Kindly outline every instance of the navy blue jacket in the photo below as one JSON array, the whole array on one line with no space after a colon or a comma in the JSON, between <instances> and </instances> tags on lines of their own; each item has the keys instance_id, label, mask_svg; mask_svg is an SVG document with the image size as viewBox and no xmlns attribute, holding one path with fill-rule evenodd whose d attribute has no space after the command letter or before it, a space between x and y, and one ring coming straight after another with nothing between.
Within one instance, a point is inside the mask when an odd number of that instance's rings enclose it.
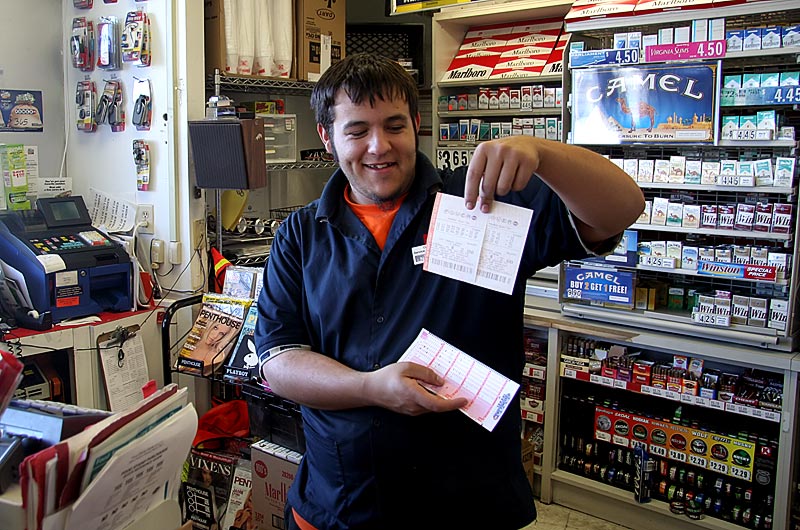
<instances>
[{"instance_id":1,"label":"navy blue jacket","mask_svg":"<svg viewBox=\"0 0 800 530\"><path fill-rule=\"evenodd\" d=\"M507 295L426 272L413 263L411 249L424 243L437 190L464 197L465 167L444 176L420 153L414 182L393 223L383 252L343 199L347 177L337 169L318 199L289 217L277 231L265 273L255 337L258 353L263 363L269 349L286 344L303 344L358 371L371 371L396 361L424 328L519 383L523 367L523 310L526 279L541 268L586 255L562 201L536 177L525 190L498 199L533 209L533 219L513 294ZM290 505L319 529L370 528L465 528L520 529L536 517L532 493L520 463L520 404L516 398L491 433L458 411L409 417L375 407L330 411L302 408L307 449L289 496Z\"/></svg>"}]
</instances>

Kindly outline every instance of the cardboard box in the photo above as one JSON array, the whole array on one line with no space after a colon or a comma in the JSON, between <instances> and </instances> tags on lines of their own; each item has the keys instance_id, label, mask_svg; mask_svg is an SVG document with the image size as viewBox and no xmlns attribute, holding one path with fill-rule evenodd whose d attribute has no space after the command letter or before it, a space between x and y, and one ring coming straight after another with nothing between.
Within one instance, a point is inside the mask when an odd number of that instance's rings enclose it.
<instances>
[{"instance_id":1,"label":"cardboard box","mask_svg":"<svg viewBox=\"0 0 800 530\"><path fill-rule=\"evenodd\" d=\"M206 71L212 74L217 67L221 73L235 74L236 70L237 64L227 64L227 57L225 37L225 24L224 17L223 0L209 0L204 3L205 60Z\"/></svg>"},{"instance_id":2,"label":"cardboard box","mask_svg":"<svg viewBox=\"0 0 800 530\"><path fill-rule=\"evenodd\" d=\"M346 5L345 0L339 0L334 3L330 3L326 0L295 0L296 26L296 77L301 80L318 81L320 76L329 65L339 61L345 56L345 25Z\"/></svg>"},{"instance_id":3,"label":"cardboard box","mask_svg":"<svg viewBox=\"0 0 800 530\"><path fill-rule=\"evenodd\" d=\"M289 489L294 479L299 464L302 458L301 454L274 443L263 440L253 444L251 448L252 470L252 499L255 523L260 530L277 529L285 529L284 511Z\"/></svg>"}]
</instances>

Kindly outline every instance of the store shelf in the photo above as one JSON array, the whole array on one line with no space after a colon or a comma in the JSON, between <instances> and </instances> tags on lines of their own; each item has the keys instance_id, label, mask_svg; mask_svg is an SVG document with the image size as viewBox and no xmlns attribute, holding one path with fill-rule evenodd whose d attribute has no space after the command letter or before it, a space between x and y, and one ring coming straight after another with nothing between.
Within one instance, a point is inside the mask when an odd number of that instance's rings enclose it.
<instances>
[{"instance_id":1,"label":"store shelf","mask_svg":"<svg viewBox=\"0 0 800 530\"><path fill-rule=\"evenodd\" d=\"M569 10L572 5L573 0L534 0L509 2L508 0L496 0L464 5L459 5L443 8L440 12L435 14L436 23L453 23L467 26L482 25L505 22L510 20L543 19L553 17L563 17Z\"/></svg>"},{"instance_id":2,"label":"store shelf","mask_svg":"<svg viewBox=\"0 0 800 530\"><path fill-rule=\"evenodd\" d=\"M779 423L781 419L781 412L777 411L753 407L741 404L706 398L672 391L647 385L643 385L633 382L628 382L582 371L575 370L571 365L562 363L560 369L561 377L577 380L605 387L629 391L634 393L647 395L685 404L698 406L721 412L728 412L756 419Z\"/></svg>"},{"instance_id":3,"label":"store shelf","mask_svg":"<svg viewBox=\"0 0 800 530\"><path fill-rule=\"evenodd\" d=\"M642 25L646 20L647 25L669 24L674 25L680 22L686 22L702 18L727 18L731 17L790 10L797 8L796 0L764 0L766 1L750 2L729 6L718 6L702 9L666 10L660 13L650 13L642 15L608 17L572 22L567 21L565 29L569 32L575 32L612 29L617 28L627 28Z\"/></svg>"},{"instance_id":4,"label":"store shelf","mask_svg":"<svg viewBox=\"0 0 800 530\"><path fill-rule=\"evenodd\" d=\"M438 111L439 117L464 118L476 117L505 116L551 116L555 115L560 116L563 110L559 107L551 108L537 108L525 110L518 109L478 110L448 111Z\"/></svg>"},{"instance_id":5,"label":"store shelf","mask_svg":"<svg viewBox=\"0 0 800 530\"><path fill-rule=\"evenodd\" d=\"M338 164L334 162L323 162L301 161L300 162L288 163L267 163L267 171L282 171L293 170L316 169L337 168Z\"/></svg>"},{"instance_id":6,"label":"store shelf","mask_svg":"<svg viewBox=\"0 0 800 530\"><path fill-rule=\"evenodd\" d=\"M621 311L599 307L576 304L564 304L561 309L565 315L581 319L587 319L627 326L633 326L652 331L666 332L657 336L661 338L652 345L658 348L669 348L677 333L677 343L671 347L680 351L686 347L686 335L696 339L718 341L727 348L714 357L739 364L788 370L791 356L771 353L767 350L791 351L790 338L779 337L775 329L744 326L718 327L704 326L694 323L690 317L651 311ZM747 349L740 352L735 351L736 345L763 348L763 350Z\"/></svg>"},{"instance_id":7,"label":"store shelf","mask_svg":"<svg viewBox=\"0 0 800 530\"><path fill-rule=\"evenodd\" d=\"M560 75L544 75L506 79L490 79L477 81L473 80L466 81L462 80L446 81L439 81L436 85L440 88L463 87L475 87L476 85L485 86L502 86L509 85L532 84L549 83L556 82L560 83L563 77Z\"/></svg>"},{"instance_id":8,"label":"store shelf","mask_svg":"<svg viewBox=\"0 0 800 530\"><path fill-rule=\"evenodd\" d=\"M638 264L634 269L639 270L688 276L697 276L705 278L709 278L709 275L700 275L697 271L692 269L670 268L665 268ZM725 277L729 280L756 283L767 283L777 285L788 285L788 280L778 280L772 281L760 279L748 278L743 278Z\"/></svg>"},{"instance_id":9,"label":"store shelf","mask_svg":"<svg viewBox=\"0 0 800 530\"><path fill-rule=\"evenodd\" d=\"M289 79L267 78L244 76L220 75L220 88L221 92L243 92L262 93L266 92L278 94L295 95L302 95L306 96L310 95L316 83ZM206 90L215 91L215 77L213 74L206 77Z\"/></svg>"},{"instance_id":10,"label":"store shelf","mask_svg":"<svg viewBox=\"0 0 800 530\"><path fill-rule=\"evenodd\" d=\"M668 504L655 499L645 503L639 503L634 500L633 493L604 483L579 476L564 470L556 470L551 475L551 479L554 483L554 502L572 508L578 509L632 528L668 528L672 530L696 529L701 528L716 530L741 530L743 527L716 518L706 517L696 521L688 519L685 515L677 515L670 512Z\"/></svg>"},{"instance_id":11,"label":"store shelf","mask_svg":"<svg viewBox=\"0 0 800 530\"><path fill-rule=\"evenodd\" d=\"M759 193L766 194L788 195L796 193L796 188L792 187L764 186L726 186L712 185L690 184L676 184L657 182L636 182L641 189L685 190L690 191L712 192L716 191L725 192Z\"/></svg>"},{"instance_id":12,"label":"store shelf","mask_svg":"<svg viewBox=\"0 0 800 530\"><path fill-rule=\"evenodd\" d=\"M746 148L751 147L770 147L777 148L781 147L790 148L795 147L797 143L795 140L736 140L720 139L718 143L718 147L742 147ZM725 106L721 108L733 108L734 106L729 107ZM747 105L747 107L752 107L752 105Z\"/></svg>"},{"instance_id":13,"label":"store shelf","mask_svg":"<svg viewBox=\"0 0 800 530\"><path fill-rule=\"evenodd\" d=\"M709 235L714 235L730 237L746 238L781 241L789 241L793 239L793 234L781 233L717 229L695 228L688 228L662 225L642 224L632 224L630 228L635 230L679 233Z\"/></svg>"}]
</instances>

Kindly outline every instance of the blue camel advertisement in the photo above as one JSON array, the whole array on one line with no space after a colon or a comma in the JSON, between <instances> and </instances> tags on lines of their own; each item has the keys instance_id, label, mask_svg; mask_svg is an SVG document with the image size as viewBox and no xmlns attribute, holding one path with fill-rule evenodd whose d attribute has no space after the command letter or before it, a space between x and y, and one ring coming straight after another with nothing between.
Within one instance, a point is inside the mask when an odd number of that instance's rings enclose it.
<instances>
[{"instance_id":1,"label":"blue camel advertisement","mask_svg":"<svg viewBox=\"0 0 800 530\"><path fill-rule=\"evenodd\" d=\"M620 67L573 69L573 103L572 142L576 144L608 144L658 142L714 143L715 124L716 64L697 64L691 65L655 64Z\"/></svg>"}]
</instances>

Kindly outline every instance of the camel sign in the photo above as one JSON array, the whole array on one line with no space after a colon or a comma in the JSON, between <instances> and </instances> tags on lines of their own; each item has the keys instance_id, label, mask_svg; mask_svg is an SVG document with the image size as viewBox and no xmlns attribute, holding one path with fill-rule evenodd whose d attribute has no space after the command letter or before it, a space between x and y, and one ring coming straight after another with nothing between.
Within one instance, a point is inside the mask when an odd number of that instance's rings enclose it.
<instances>
[{"instance_id":1,"label":"camel sign","mask_svg":"<svg viewBox=\"0 0 800 530\"><path fill-rule=\"evenodd\" d=\"M689 65L663 64L573 69L573 82L572 142L576 144L665 143L713 143L715 134L716 94L716 64L700 64Z\"/></svg>"}]
</instances>

